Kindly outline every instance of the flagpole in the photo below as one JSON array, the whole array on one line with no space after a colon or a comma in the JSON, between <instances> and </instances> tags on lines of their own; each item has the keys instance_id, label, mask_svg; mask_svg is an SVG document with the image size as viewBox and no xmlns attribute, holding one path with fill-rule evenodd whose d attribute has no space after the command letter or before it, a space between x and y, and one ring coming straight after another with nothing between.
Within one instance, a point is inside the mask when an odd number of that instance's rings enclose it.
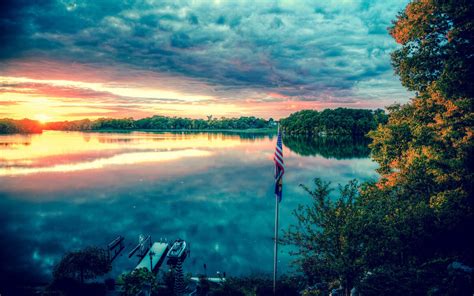
<instances>
[{"instance_id":1,"label":"flagpole","mask_svg":"<svg viewBox=\"0 0 474 296\"><path fill-rule=\"evenodd\" d=\"M274 259L273 282L273 294L276 295L277 283L278 259L278 235L279 213L279 204L281 200L282 194L282 177L284 172L283 163L283 158L281 137L280 130L280 125L278 125L278 131L277 148L276 146L274 161L275 159L275 217L274 240Z\"/></svg>"},{"instance_id":2,"label":"flagpole","mask_svg":"<svg viewBox=\"0 0 474 296\"><path fill-rule=\"evenodd\" d=\"M275 296L276 292L277 270L278 254L278 232L279 212L279 202L278 197L279 196L275 195L275 230L274 253L274 261L273 282L273 293Z\"/></svg>"}]
</instances>

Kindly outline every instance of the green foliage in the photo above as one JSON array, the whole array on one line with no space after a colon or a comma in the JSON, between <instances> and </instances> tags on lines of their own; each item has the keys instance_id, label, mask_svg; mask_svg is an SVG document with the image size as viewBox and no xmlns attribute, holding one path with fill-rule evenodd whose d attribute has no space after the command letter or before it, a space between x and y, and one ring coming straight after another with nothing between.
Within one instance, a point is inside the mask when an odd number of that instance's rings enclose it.
<instances>
[{"instance_id":1,"label":"green foliage","mask_svg":"<svg viewBox=\"0 0 474 296\"><path fill-rule=\"evenodd\" d=\"M324 283L329 284L336 281L341 282L344 287L349 290L353 287L355 281L361 273L362 267L360 259L361 253L358 229L355 224L358 210L354 203L358 193L358 184L354 181L339 189L341 195L333 200L330 195L331 189L329 183L325 183L318 179L314 179L314 190L301 185L311 198L311 203L307 205L301 205L293 212L297 219L297 225L293 225L285 232L283 241L288 244L295 245L298 249L291 254L298 256L295 262L299 268L306 276L309 284Z\"/></svg>"},{"instance_id":2,"label":"green foliage","mask_svg":"<svg viewBox=\"0 0 474 296\"><path fill-rule=\"evenodd\" d=\"M416 0L409 3L394 23L390 33L403 46L392 55L392 60L404 86L418 93L408 104L391 106L388 120L369 133L373 158L379 165L380 180L374 184L368 183L362 185L352 203L341 202L332 204L324 197L328 195L326 184L316 183L315 191L307 190L317 202L297 210L298 226L289 232L289 242L299 245L297 264L312 281L331 281L339 278L344 287L351 287L342 280L349 274L363 295L469 295L473 294L472 277L474 238L471 234L474 224L473 160L474 114L472 78L473 72L474 1ZM324 242L337 240L337 236L346 237L351 246L345 248ZM471 267L454 269L452 265L456 262ZM333 217L338 211L350 214L337 219ZM337 201L346 199L342 192Z\"/></svg>"},{"instance_id":3,"label":"green foliage","mask_svg":"<svg viewBox=\"0 0 474 296\"><path fill-rule=\"evenodd\" d=\"M374 111L361 109L356 109L338 108L336 109L326 109L321 112L314 110L303 110L292 114L287 118L280 120L281 128L288 134L299 134L312 135L316 136L321 135L354 136L362 136L375 127L380 123L386 122L387 118L383 110L379 109Z\"/></svg>"},{"instance_id":4,"label":"green foliage","mask_svg":"<svg viewBox=\"0 0 474 296\"><path fill-rule=\"evenodd\" d=\"M156 116L135 120L132 118L114 119L110 118L102 118L92 121L87 119L74 121L52 122L47 124L47 129L58 130L76 131L99 130L133 130L140 129L145 130L149 129L158 130L196 130L237 129L237 130L271 128L274 121L267 121L263 119L254 117L227 118L223 117L219 119L213 118L209 115L208 120L160 116Z\"/></svg>"},{"instance_id":5,"label":"green foliage","mask_svg":"<svg viewBox=\"0 0 474 296\"><path fill-rule=\"evenodd\" d=\"M56 122L49 122L46 124L45 129L54 130L75 131L84 131L91 130L92 128L92 124L91 120L87 119L83 119L83 120L70 121Z\"/></svg>"},{"instance_id":6,"label":"green foliage","mask_svg":"<svg viewBox=\"0 0 474 296\"><path fill-rule=\"evenodd\" d=\"M370 142L367 138L361 137L342 137L344 136L336 137L335 136L325 137L296 136L284 136L283 141L286 146L292 151L304 156L313 156L320 155L326 158L344 159L357 158L366 158L370 155L370 150L368 146Z\"/></svg>"},{"instance_id":7,"label":"green foliage","mask_svg":"<svg viewBox=\"0 0 474 296\"><path fill-rule=\"evenodd\" d=\"M136 269L129 273L119 276L118 283L122 285L122 295L133 296L137 295L145 288L151 289L152 295L158 295L159 290L155 275L146 268L142 268L140 269Z\"/></svg>"},{"instance_id":8,"label":"green foliage","mask_svg":"<svg viewBox=\"0 0 474 296\"><path fill-rule=\"evenodd\" d=\"M162 280L164 283L166 287L167 291L171 292L170 293L170 294L174 294L175 273L174 269L169 269L168 271L163 274Z\"/></svg>"},{"instance_id":9,"label":"green foliage","mask_svg":"<svg viewBox=\"0 0 474 296\"><path fill-rule=\"evenodd\" d=\"M394 268L390 266L375 269L368 273L359 285L359 291L362 295L366 296L389 295L398 296L419 295L419 285L421 282L417 283L412 279L417 277L416 271L412 269L408 270L401 268Z\"/></svg>"},{"instance_id":10,"label":"green foliage","mask_svg":"<svg viewBox=\"0 0 474 296\"><path fill-rule=\"evenodd\" d=\"M459 97L473 97L474 89L472 82L474 78L474 23L473 15L474 7L474 2L469 0L418 0L410 2L404 11L399 14L389 33L403 46L392 53L392 63L404 86L411 90L425 92L435 80L442 94L448 98Z\"/></svg>"},{"instance_id":11,"label":"green foliage","mask_svg":"<svg viewBox=\"0 0 474 296\"><path fill-rule=\"evenodd\" d=\"M406 87L419 91L418 95L407 104L393 107L387 124L370 133L373 142L371 146L373 158L380 164L381 179L378 185L380 191L396 192L400 203L409 202L400 210L409 223L409 229L423 234L420 243L426 249L423 253L415 252L416 245L409 249L415 259L420 262L446 258L455 258L472 266L474 262L472 254L473 238L465 232L474 226L473 217L474 194L472 186L474 182L472 166L474 152L473 137L474 110L472 80L473 70L474 5L473 1L455 1L425 0L411 2L394 23L391 33L402 46L400 50L395 51L393 59L396 70ZM417 241L415 237L405 238L409 246L411 241Z\"/></svg>"},{"instance_id":12,"label":"green foliage","mask_svg":"<svg viewBox=\"0 0 474 296\"><path fill-rule=\"evenodd\" d=\"M107 253L104 249L95 247L90 247L80 250L66 253L58 264L54 267L53 274L54 279L57 280L68 278L80 281L82 283L87 279L91 279L108 273L111 269L111 265Z\"/></svg>"},{"instance_id":13,"label":"green foliage","mask_svg":"<svg viewBox=\"0 0 474 296\"><path fill-rule=\"evenodd\" d=\"M408 295L451 296L472 295L472 276L468 273L450 268L446 269L447 260L436 260L415 268L413 267L387 265L381 266L365 274L358 286L358 290L363 296L390 295Z\"/></svg>"},{"instance_id":14,"label":"green foliage","mask_svg":"<svg viewBox=\"0 0 474 296\"><path fill-rule=\"evenodd\" d=\"M30 120L28 119L16 120L5 118L0 120L0 134L14 134L18 133L23 134L42 133L43 127L38 121Z\"/></svg>"},{"instance_id":15,"label":"green foliage","mask_svg":"<svg viewBox=\"0 0 474 296\"><path fill-rule=\"evenodd\" d=\"M273 294L273 282L271 278L259 276L250 276L248 277L230 277L221 285L211 288L207 295L212 296L264 296ZM276 295L283 295L288 296L299 295L298 291L300 290L302 285L300 277L288 277L282 276L277 282L277 288Z\"/></svg>"}]
</instances>

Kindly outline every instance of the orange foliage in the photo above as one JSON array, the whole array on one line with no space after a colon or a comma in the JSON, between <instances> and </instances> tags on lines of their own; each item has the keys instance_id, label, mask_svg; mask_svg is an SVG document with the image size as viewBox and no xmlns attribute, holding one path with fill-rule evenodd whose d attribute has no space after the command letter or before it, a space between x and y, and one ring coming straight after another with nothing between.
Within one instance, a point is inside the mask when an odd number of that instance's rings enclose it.
<instances>
[{"instance_id":1,"label":"orange foliage","mask_svg":"<svg viewBox=\"0 0 474 296\"><path fill-rule=\"evenodd\" d=\"M419 0L408 4L403 14L399 16L394 26L390 31L390 33L397 43L404 44L408 42L415 37L419 35L418 27L423 28L423 24L427 24L429 19L434 12L435 6L432 0Z\"/></svg>"}]
</instances>

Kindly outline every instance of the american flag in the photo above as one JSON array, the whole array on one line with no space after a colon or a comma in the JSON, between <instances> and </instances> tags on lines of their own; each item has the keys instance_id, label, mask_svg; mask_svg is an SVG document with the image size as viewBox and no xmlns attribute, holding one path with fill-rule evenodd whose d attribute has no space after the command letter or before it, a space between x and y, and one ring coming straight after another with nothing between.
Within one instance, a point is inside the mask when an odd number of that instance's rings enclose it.
<instances>
[{"instance_id":1,"label":"american flag","mask_svg":"<svg viewBox=\"0 0 474 296\"><path fill-rule=\"evenodd\" d=\"M284 169L283 153L282 148L282 141L280 129L278 129L277 143L276 146L274 158L275 166L275 194L277 199L278 197L278 201L281 202L282 196L283 179Z\"/></svg>"}]
</instances>

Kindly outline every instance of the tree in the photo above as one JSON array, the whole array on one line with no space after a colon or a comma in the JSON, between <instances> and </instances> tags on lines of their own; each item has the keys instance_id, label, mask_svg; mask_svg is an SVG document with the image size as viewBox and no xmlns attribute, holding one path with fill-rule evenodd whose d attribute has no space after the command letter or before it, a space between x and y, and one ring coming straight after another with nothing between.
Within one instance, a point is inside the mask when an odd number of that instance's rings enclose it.
<instances>
[{"instance_id":1,"label":"tree","mask_svg":"<svg viewBox=\"0 0 474 296\"><path fill-rule=\"evenodd\" d=\"M0 134L10 134L19 133L23 134L42 133L43 127L38 121L30 120L29 119L15 120L7 118L3 118L5 119L0 119Z\"/></svg>"},{"instance_id":2,"label":"tree","mask_svg":"<svg viewBox=\"0 0 474 296\"><path fill-rule=\"evenodd\" d=\"M306 276L310 285L321 283L329 284L328 286L342 284L348 296L361 271L362 266L360 259L361 252L356 228L354 224L357 211L355 200L358 194L358 184L354 181L340 188L340 196L334 200L330 196L330 183L325 183L318 179L314 179L314 190L301 185L310 196L313 202L305 206L301 205L293 212L297 219L297 225L293 225L285 232L283 242L297 246L297 251L291 254L299 256L295 262L299 268Z\"/></svg>"},{"instance_id":3,"label":"tree","mask_svg":"<svg viewBox=\"0 0 474 296\"><path fill-rule=\"evenodd\" d=\"M66 278L78 280L83 284L85 279L91 279L108 273L111 269L111 264L108 257L107 251L101 248L93 247L88 247L81 250L66 253L58 264L54 267L53 276L55 280L68 279Z\"/></svg>"},{"instance_id":4,"label":"tree","mask_svg":"<svg viewBox=\"0 0 474 296\"><path fill-rule=\"evenodd\" d=\"M210 114L207 121L202 119L194 119L178 117L168 117L157 115L140 119L136 121L132 118L115 119L111 118L102 118L92 121L87 119L83 120L56 122L51 122L46 125L47 129L56 130L77 130L81 131L90 130L123 130L146 129L173 130L220 129L241 129L258 128L273 127L270 122L263 119L252 117L228 118L223 117L219 119L213 118ZM0 134L5 130L10 130L9 126L0 121Z\"/></svg>"},{"instance_id":5,"label":"tree","mask_svg":"<svg viewBox=\"0 0 474 296\"><path fill-rule=\"evenodd\" d=\"M470 1L419 0L411 2L398 17L390 31L391 35L403 46L392 54L392 59L396 73L400 75L403 86L418 93L408 104L391 106L388 122L370 133L372 156L379 164L380 181L362 194L364 206L372 208L365 217L373 227L367 230L379 236L378 241L366 241L366 260L369 268L383 269L391 274L412 270L417 277L407 276L417 283L417 290L409 289L413 292L424 293L433 289L440 289L439 285L447 279L447 266L455 260L474 266L473 253L474 241L469 232L474 226L473 215L473 155L474 117L472 80L473 70L474 3ZM375 222L383 217L384 226ZM389 247L391 252L376 253ZM429 279L437 279L436 283Z\"/></svg>"},{"instance_id":6,"label":"tree","mask_svg":"<svg viewBox=\"0 0 474 296\"><path fill-rule=\"evenodd\" d=\"M253 295L260 296L271 295L273 294L272 287L273 283L270 277L254 275L255 276L243 277L228 277L222 284L216 285L217 284L211 285L210 290L206 295L213 296L236 296ZM277 282L277 288L276 295L295 296L301 294L297 291L301 290L301 277L296 276L294 277L289 277L282 275Z\"/></svg>"},{"instance_id":7,"label":"tree","mask_svg":"<svg viewBox=\"0 0 474 296\"><path fill-rule=\"evenodd\" d=\"M378 127L370 133L372 157L379 165L380 179L374 183L366 183L361 186L351 209L349 219L342 219L342 224L335 228L336 223L324 223L323 213L337 212L334 206L324 206L324 200L310 208L296 213L301 228L289 237L300 242L301 267L308 266L307 271L313 281L325 275L343 279L349 273L336 262L349 263L354 269L356 284L364 295L461 295L472 295L472 275L474 239L470 232L474 226L473 211L473 156L474 118L472 78L473 70L474 3L470 1L426 0L414 0L406 8L397 18L389 32L402 46L392 54L393 65L404 86L418 93L408 104L390 106L388 122L378 121ZM332 229L340 235L351 234L356 247L353 251L354 257L341 261L345 254L352 254L342 249L336 254L337 247L325 248L324 243ZM334 114L329 114L319 119L326 128L336 129ZM323 189L310 192L311 196L323 196L327 194ZM336 253L330 260L324 261L325 253ZM453 272L453 266L465 265L471 266L464 269L458 268ZM313 251L315 244L323 251Z\"/></svg>"},{"instance_id":8,"label":"tree","mask_svg":"<svg viewBox=\"0 0 474 296\"><path fill-rule=\"evenodd\" d=\"M425 92L435 82L438 90L447 98L460 97L473 97L474 85L470 82L474 81L474 21L472 17L474 9L474 3L469 0L416 0L408 4L404 11L400 13L390 29L390 33L396 41L403 46L392 53L392 62L396 73L400 76L402 84L410 90Z\"/></svg>"},{"instance_id":9,"label":"tree","mask_svg":"<svg viewBox=\"0 0 474 296\"><path fill-rule=\"evenodd\" d=\"M314 110L303 110L293 113L288 117L280 120L281 127L287 134L310 135L317 136L321 135L359 137L363 136L376 127L380 123L385 123L387 118L383 110L379 109L374 111L359 109L338 108L336 109L326 109L321 112Z\"/></svg>"},{"instance_id":10,"label":"tree","mask_svg":"<svg viewBox=\"0 0 474 296\"><path fill-rule=\"evenodd\" d=\"M407 105L391 107L388 123L369 134L374 141L371 145L373 158L380 164L381 181L377 184L381 188L391 188L412 199L412 203L424 204L432 213L434 221L439 221L432 230L426 230L438 239L433 242L440 247L432 251L439 256L454 256L473 264L472 248L473 244L472 236L466 235L465 231L473 227L473 172L472 168L473 158L474 115L472 86L471 82L474 53L474 25L472 17L474 13L474 3L470 1L455 1L425 0L411 2L399 16L390 33L403 46L393 54L394 66L404 85L419 92Z\"/></svg>"},{"instance_id":11,"label":"tree","mask_svg":"<svg viewBox=\"0 0 474 296\"><path fill-rule=\"evenodd\" d=\"M139 268L141 269L136 269L129 273L120 276L118 282L122 284L122 295L133 296L137 295L145 288L150 288L152 295L158 295L158 290L159 290L157 282L154 274L145 268Z\"/></svg>"}]
</instances>

